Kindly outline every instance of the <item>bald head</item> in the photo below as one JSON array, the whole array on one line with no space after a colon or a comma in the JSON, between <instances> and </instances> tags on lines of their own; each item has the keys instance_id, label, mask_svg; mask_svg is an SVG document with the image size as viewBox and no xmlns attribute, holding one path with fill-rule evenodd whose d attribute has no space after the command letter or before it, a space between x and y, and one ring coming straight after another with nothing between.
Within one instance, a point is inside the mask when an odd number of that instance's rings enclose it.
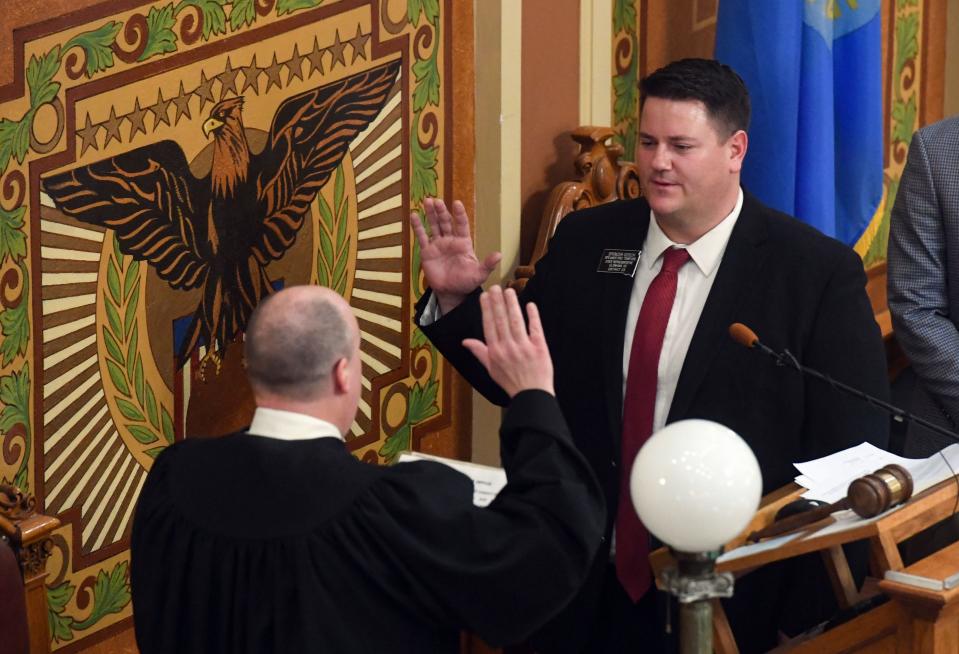
<instances>
[{"instance_id":1,"label":"bald head","mask_svg":"<svg viewBox=\"0 0 959 654\"><path fill-rule=\"evenodd\" d=\"M299 402L310 401L334 392L333 370L340 360L352 361L358 354L358 328L349 306L342 297L327 288L315 286L296 286L281 291L263 300L252 315L246 330L245 350L248 376L255 392Z\"/></svg>"}]
</instances>

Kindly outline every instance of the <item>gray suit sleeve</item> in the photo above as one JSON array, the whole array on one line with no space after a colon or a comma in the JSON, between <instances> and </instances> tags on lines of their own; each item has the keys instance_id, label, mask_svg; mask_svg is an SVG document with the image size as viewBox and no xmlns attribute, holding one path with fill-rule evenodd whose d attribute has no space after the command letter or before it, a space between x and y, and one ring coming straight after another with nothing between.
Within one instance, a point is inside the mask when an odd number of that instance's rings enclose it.
<instances>
[{"instance_id":1,"label":"gray suit sleeve","mask_svg":"<svg viewBox=\"0 0 959 654\"><path fill-rule=\"evenodd\" d=\"M947 164L932 160L923 132L919 130L913 138L891 216L888 262L888 299L897 339L910 360L923 387L937 402L952 423L959 414L959 332L951 317L947 278L947 242L939 191L936 187L934 166Z\"/></svg>"}]
</instances>

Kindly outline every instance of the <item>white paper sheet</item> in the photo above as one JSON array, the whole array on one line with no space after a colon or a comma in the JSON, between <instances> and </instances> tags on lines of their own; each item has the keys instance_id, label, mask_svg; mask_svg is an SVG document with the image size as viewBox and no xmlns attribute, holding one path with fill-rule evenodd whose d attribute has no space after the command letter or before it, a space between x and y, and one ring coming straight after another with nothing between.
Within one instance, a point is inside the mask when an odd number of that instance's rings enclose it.
<instances>
[{"instance_id":1,"label":"white paper sheet","mask_svg":"<svg viewBox=\"0 0 959 654\"><path fill-rule=\"evenodd\" d=\"M473 504L478 507L487 507L507 483L507 477L505 471L501 468L467 462L415 452L407 452L400 453L397 462L401 463L425 460L441 463L450 467L467 476L473 481L474 487Z\"/></svg>"}]
</instances>

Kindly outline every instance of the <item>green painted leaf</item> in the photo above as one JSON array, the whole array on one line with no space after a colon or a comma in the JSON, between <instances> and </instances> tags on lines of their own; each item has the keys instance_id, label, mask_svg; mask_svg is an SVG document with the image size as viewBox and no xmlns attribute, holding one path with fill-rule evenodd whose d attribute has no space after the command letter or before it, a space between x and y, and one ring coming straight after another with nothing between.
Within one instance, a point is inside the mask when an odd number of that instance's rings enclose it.
<instances>
[{"instance_id":1,"label":"green painted leaf","mask_svg":"<svg viewBox=\"0 0 959 654\"><path fill-rule=\"evenodd\" d=\"M613 77L614 103L614 123L618 124L636 116L638 112L638 59L637 48L633 47L630 64L625 73Z\"/></svg>"},{"instance_id":2,"label":"green painted leaf","mask_svg":"<svg viewBox=\"0 0 959 654\"><path fill-rule=\"evenodd\" d=\"M435 26L439 15L439 4L438 0L408 0L408 20L411 25L416 26L419 22L421 13L425 15L427 21Z\"/></svg>"},{"instance_id":3,"label":"green painted leaf","mask_svg":"<svg viewBox=\"0 0 959 654\"><path fill-rule=\"evenodd\" d=\"M320 217L323 225L328 232L332 233L334 225L334 218L330 207L325 198L321 193L318 196L319 203Z\"/></svg>"},{"instance_id":4,"label":"green painted leaf","mask_svg":"<svg viewBox=\"0 0 959 654\"><path fill-rule=\"evenodd\" d=\"M109 257L107 268L107 286L114 303L115 304L120 304L121 298L119 275L113 259Z\"/></svg>"},{"instance_id":5,"label":"green painted leaf","mask_svg":"<svg viewBox=\"0 0 959 654\"><path fill-rule=\"evenodd\" d=\"M65 44L62 51L67 52L73 47L81 47L84 51L86 58L86 77L91 77L95 74L114 66L113 53L111 47L123 23L111 21L97 29L74 37Z\"/></svg>"},{"instance_id":6,"label":"green painted leaf","mask_svg":"<svg viewBox=\"0 0 959 654\"><path fill-rule=\"evenodd\" d=\"M140 400L142 407L143 401L143 397L145 393L144 386L145 380L141 357L137 353L136 360L134 378L135 391L138 399Z\"/></svg>"},{"instance_id":7,"label":"green painted leaf","mask_svg":"<svg viewBox=\"0 0 959 654\"><path fill-rule=\"evenodd\" d=\"M337 250L340 251L346 237L348 220L347 206L345 202L342 206L342 210L338 215L336 219L336 234L335 238L337 245Z\"/></svg>"},{"instance_id":8,"label":"green painted leaf","mask_svg":"<svg viewBox=\"0 0 959 654\"><path fill-rule=\"evenodd\" d=\"M154 431L147 427L139 425L127 425L130 432L139 443L144 444L150 444L160 439Z\"/></svg>"},{"instance_id":9,"label":"green painted leaf","mask_svg":"<svg viewBox=\"0 0 959 654\"><path fill-rule=\"evenodd\" d=\"M319 6L323 0L278 0L276 4L277 16L280 16L301 10Z\"/></svg>"},{"instance_id":10,"label":"green painted leaf","mask_svg":"<svg viewBox=\"0 0 959 654\"><path fill-rule=\"evenodd\" d=\"M175 23L175 19L173 15L173 7L172 3L160 8L155 6L151 8L147 16L148 31L147 36L147 42L144 50L137 60L142 62L156 55L175 51L177 47L177 39L172 29Z\"/></svg>"},{"instance_id":11,"label":"green painted leaf","mask_svg":"<svg viewBox=\"0 0 959 654\"><path fill-rule=\"evenodd\" d=\"M333 246L329 231L325 229L320 229L320 248L325 265L330 266L333 262L334 253Z\"/></svg>"},{"instance_id":12,"label":"green painted leaf","mask_svg":"<svg viewBox=\"0 0 959 654\"><path fill-rule=\"evenodd\" d=\"M0 414L0 431L8 431L18 424L22 424L26 431L28 438L30 433L29 404L30 383L29 378L29 365L25 364L20 372L15 371L9 375L0 377L0 400L5 405Z\"/></svg>"},{"instance_id":13,"label":"green painted leaf","mask_svg":"<svg viewBox=\"0 0 959 654\"><path fill-rule=\"evenodd\" d=\"M634 33L636 26L636 15L635 0L615 0L613 10L613 30L614 34L622 32Z\"/></svg>"},{"instance_id":14,"label":"green painted leaf","mask_svg":"<svg viewBox=\"0 0 959 654\"><path fill-rule=\"evenodd\" d=\"M886 259L891 215L891 210L894 205L895 198L897 194L899 185L899 180L886 176L885 181L888 186L886 201L884 208L884 212L879 224L879 229L868 250L863 258L864 264L867 268L872 265Z\"/></svg>"},{"instance_id":15,"label":"green painted leaf","mask_svg":"<svg viewBox=\"0 0 959 654\"><path fill-rule=\"evenodd\" d=\"M13 139L13 153L19 163L23 162L29 149L30 141L30 136L33 118L33 111L26 114L16 126L16 128Z\"/></svg>"},{"instance_id":16,"label":"green painted leaf","mask_svg":"<svg viewBox=\"0 0 959 654\"><path fill-rule=\"evenodd\" d=\"M29 472L28 468L31 461L30 451L31 447L29 411L29 367L26 363L20 372L15 371L8 375L0 378L0 399L5 405L0 413L0 432L8 432L16 426L21 425L25 432L25 447L21 464L12 481L16 485L25 492L29 492Z\"/></svg>"},{"instance_id":17,"label":"green painted leaf","mask_svg":"<svg viewBox=\"0 0 959 654\"><path fill-rule=\"evenodd\" d=\"M323 260L322 253L318 253L316 259L317 282L319 286L330 287L332 282L330 272L326 264Z\"/></svg>"},{"instance_id":18,"label":"green painted leaf","mask_svg":"<svg viewBox=\"0 0 959 654\"><path fill-rule=\"evenodd\" d=\"M163 435L167 443L171 444L174 442L175 434L171 417L166 408L161 406L161 422Z\"/></svg>"},{"instance_id":19,"label":"green painted leaf","mask_svg":"<svg viewBox=\"0 0 959 654\"><path fill-rule=\"evenodd\" d=\"M129 335L131 329L135 324L136 312L139 299L139 294L134 294L132 295L125 311L124 320L124 334Z\"/></svg>"},{"instance_id":20,"label":"green painted leaf","mask_svg":"<svg viewBox=\"0 0 959 654\"><path fill-rule=\"evenodd\" d=\"M152 448L144 451L144 453L154 459L164 450L165 450L167 446L160 446Z\"/></svg>"},{"instance_id":21,"label":"green painted leaf","mask_svg":"<svg viewBox=\"0 0 959 654\"><path fill-rule=\"evenodd\" d=\"M36 108L53 100L60 88L60 84L51 80L60 68L60 62L59 58L60 50L59 46L57 45L39 59L32 55L26 73L27 83L30 93L31 108Z\"/></svg>"},{"instance_id":22,"label":"green painted leaf","mask_svg":"<svg viewBox=\"0 0 959 654\"><path fill-rule=\"evenodd\" d=\"M0 344L0 354L2 354L2 364L7 367L16 357L25 353L30 334L28 315L29 296L27 282L24 275L24 287L20 303L16 306L5 310L0 314L0 331L3 335L3 340ZM25 269L22 274L26 275Z\"/></svg>"},{"instance_id":23,"label":"green painted leaf","mask_svg":"<svg viewBox=\"0 0 959 654\"><path fill-rule=\"evenodd\" d=\"M412 388L410 392L408 421L412 424L420 422L431 416L436 414L439 410L436 404L436 397L439 385L436 381L431 380L424 386L416 383Z\"/></svg>"},{"instance_id":24,"label":"green painted leaf","mask_svg":"<svg viewBox=\"0 0 959 654\"><path fill-rule=\"evenodd\" d=\"M423 198L437 196L437 182L438 178L436 170L439 149L435 146L424 148L420 145L416 128L410 130L410 134L412 157L411 202L418 205ZM417 114L416 121L420 118Z\"/></svg>"},{"instance_id":25,"label":"green painted leaf","mask_svg":"<svg viewBox=\"0 0 959 654\"><path fill-rule=\"evenodd\" d=\"M66 605L73 595L75 587L66 581L58 585L47 588L48 622L50 626L51 634L54 641L68 641L73 639L72 629L74 622L73 618L63 614Z\"/></svg>"},{"instance_id":26,"label":"green painted leaf","mask_svg":"<svg viewBox=\"0 0 959 654\"><path fill-rule=\"evenodd\" d=\"M139 262L135 260L132 260L125 273L123 285L123 297L125 301L128 297L133 289L138 286L139 278Z\"/></svg>"},{"instance_id":27,"label":"green painted leaf","mask_svg":"<svg viewBox=\"0 0 959 654\"><path fill-rule=\"evenodd\" d=\"M160 429L160 424L156 401L153 390L148 383L145 387L145 407L150 424L156 429Z\"/></svg>"},{"instance_id":28,"label":"green painted leaf","mask_svg":"<svg viewBox=\"0 0 959 654\"><path fill-rule=\"evenodd\" d=\"M125 358L118 343L112 333L104 327L102 331L104 343L108 353L120 366L125 366Z\"/></svg>"},{"instance_id":29,"label":"green painted leaf","mask_svg":"<svg viewBox=\"0 0 959 654\"><path fill-rule=\"evenodd\" d=\"M123 416L130 420L133 420L139 422L144 422L145 418L140 410L132 403L122 398L117 398L117 404L120 411Z\"/></svg>"},{"instance_id":30,"label":"green painted leaf","mask_svg":"<svg viewBox=\"0 0 959 654\"><path fill-rule=\"evenodd\" d=\"M110 378L117 390L125 396L129 398L130 396L130 389L125 375L123 369L112 360L106 358L106 364Z\"/></svg>"},{"instance_id":31,"label":"green painted leaf","mask_svg":"<svg viewBox=\"0 0 959 654\"><path fill-rule=\"evenodd\" d=\"M898 141L906 144L910 144L913 135L917 127L916 123L917 119L917 109L915 99L915 94L905 102L898 101L894 103L891 113L892 121L892 128L891 137L893 141Z\"/></svg>"},{"instance_id":32,"label":"green painted leaf","mask_svg":"<svg viewBox=\"0 0 959 654\"><path fill-rule=\"evenodd\" d=\"M412 67L412 71L416 80L417 84L413 94L413 112L418 112L428 104L438 107L440 83L438 68L436 59L439 46L437 41L431 54L427 59L417 61ZM434 38L438 39L438 33Z\"/></svg>"},{"instance_id":33,"label":"green painted leaf","mask_svg":"<svg viewBox=\"0 0 959 654\"><path fill-rule=\"evenodd\" d=\"M13 154L13 142L18 126L18 122L4 118L0 120L0 173L5 171L10 159Z\"/></svg>"},{"instance_id":34,"label":"green painted leaf","mask_svg":"<svg viewBox=\"0 0 959 654\"><path fill-rule=\"evenodd\" d=\"M119 315L115 306L110 301L105 301L104 305L108 323L111 330L114 334L122 334L122 324L121 326Z\"/></svg>"},{"instance_id":35,"label":"green painted leaf","mask_svg":"<svg viewBox=\"0 0 959 654\"><path fill-rule=\"evenodd\" d=\"M10 258L15 262L21 261L26 255L26 237L23 231L24 223L23 218L27 207L21 206L10 211L0 206L0 260Z\"/></svg>"},{"instance_id":36,"label":"green painted leaf","mask_svg":"<svg viewBox=\"0 0 959 654\"><path fill-rule=\"evenodd\" d=\"M337 259L332 274L332 279L331 288L341 295L345 295L347 278L346 276L347 266L349 259L348 255L350 239L346 239L341 252L337 255Z\"/></svg>"},{"instance_id":37,"label":"green painted leaf","mask_svg":"<svg viewBox=\"0 0 959 654\"><path fill-rule=\"evenodd\" d=\"M340 164L334 172L334 191L333 208L338 219L341 216L344 210L343 204L344 196L345 176L343 173L342 164Z\"/></svg>"},{"instance_id":38,"label":"green painted leaf","mask_svg":"<svg viewBox=\"0 0 959 654\"><path fill-rule=\"evenodd\" d=\"M127 343L126 356L126 361L127 379L134 379L135 365L135 360L138 355L138 330L135 329L130 339Z\"/></svg>"},{"instance_id":39,"label":"green painted leaf","mask_svg":"<svg viewBox=\"0 0 959 654\"><path fill-rule=\"evenodd\" d=\"M411 339L410 344L411 349L415 349L421 347L425 345L429 342L426 336L418 326L414 326Z\"/></svg>"},{"instance_id":40,"label":"green painted leaf","mask_svg":"<svg viewBox=\"0 0 959 654\"><path fill-rule=\"evenodd\" d=\"M181 0L174 13L178 14L185 6L195 6L201 11L202 18L203 41L209 40L211 35L222 34L226 34L226 18L223 6L227 0Z\"/></svg>"},{"instance_id":41,"label":"green painted leaf","mask_svg":"<svg viewBox=\"0 0 959 654\"><path fill-rule=\"evenodd\" d=\"M397 456L403 451L410 449L410 444L411 428L408 422L397 429L393 435L389 436L379 450L378 453L384 459L387 464L393 463Z\"/></svg>"},{"instance_id":42,"label":"green painted leaf","mask_svg":"<svg viewBox=\"0 0 959 654\"><path fill-rule=\"evenodd\" d=\"M254 0L234 0L232 5L229 19L231 30L235 31L247 25L252 25L256 19L256 15L254 7Z\"/></svg>"},{"instance_id":43,"label":"green painted leaf","mask_svg":"<svg viewBox=\"0 0 959 654\"><path fill-rule=\"evenodd\" d=\"M130 601L130 591L127 576L128 561L124 561L117 564L109 574L102 570L98 573L93 592L93 608L89 617L77 623L73 626L77 630L87 629L108 614L120 612Z\"/></svg>"}]
</instances>

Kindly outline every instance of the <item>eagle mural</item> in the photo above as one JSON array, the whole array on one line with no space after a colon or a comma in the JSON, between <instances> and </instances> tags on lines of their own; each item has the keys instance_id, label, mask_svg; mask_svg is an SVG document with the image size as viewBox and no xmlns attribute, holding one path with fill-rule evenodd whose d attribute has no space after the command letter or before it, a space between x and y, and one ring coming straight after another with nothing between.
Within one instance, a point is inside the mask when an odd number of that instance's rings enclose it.
<instances>
[{"instance_id":1,"label":"eagle mural","mask_svg":"<svg viewBox=\"0 0 959 654\"><path fill-rule=\"evenodd\" d=\"M310 205L346 153L351 141L379 114L395 82L401 63L396 61L289 98L277 108L264 149L256 155L249 148L242 119L243 96L226 98L214 105L202 126L204 135L213 139L213 162L208 176L195 178L178 143L168 139L46 178L42 187L62 212L78 221L113 229L122 252L147 263L175 290L202 288L202 297L176 353L176 369L181 368L199 346L206 344L209 350L200 369L202 373L208 360L218 368L222 352L245 327L252 311L274 289L266 273L267 263L280 258L294 243Z\"/></svg>"}]
</instances>

